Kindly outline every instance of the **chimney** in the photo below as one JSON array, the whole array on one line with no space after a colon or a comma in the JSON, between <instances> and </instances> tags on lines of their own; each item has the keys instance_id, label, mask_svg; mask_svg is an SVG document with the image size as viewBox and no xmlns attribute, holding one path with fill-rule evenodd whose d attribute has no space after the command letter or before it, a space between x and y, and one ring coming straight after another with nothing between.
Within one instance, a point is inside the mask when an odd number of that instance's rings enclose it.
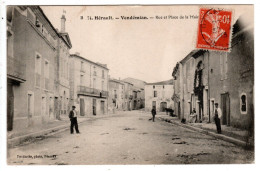
<instances>
[{"instance_id":1,"label":"chimney","mask_svg":"<svg viewBox=\"0 0 260 171\"><path fill-rule=\"evenodd\" d=\"M80 53L79 52L75 52L76 55L79 56L80 56Z\"/></svg>"},{"instance_id":2,"label":"chimney","mask_svg":"<svg viewBox=\"0 0 260 171\"><path fill-rule=\"evenodd\" d=\"M61 32L64 33L65 31L65 25L66 19L64 13L61 18Z\"/></svg>"}]
</instances>

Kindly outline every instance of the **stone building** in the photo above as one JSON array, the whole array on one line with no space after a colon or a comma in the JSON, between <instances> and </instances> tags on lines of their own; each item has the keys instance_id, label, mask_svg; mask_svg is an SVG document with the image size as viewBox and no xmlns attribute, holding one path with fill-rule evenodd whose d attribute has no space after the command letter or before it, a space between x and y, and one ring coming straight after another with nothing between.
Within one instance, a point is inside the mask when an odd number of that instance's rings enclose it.
<instances>
[{"instance_id":1,"label":"stone building","mask_svg":"<svg viewBox=\"0 0 260 171\"><path fill-rule=\"evenodd\" d=\"M123 110L125 107L125 85L122 81L115 79L111 79L113 78L109 79L109 92L108 105L109 111L110 111L114 113L116 109L117 110Z\"/></svg>"},{"instance_id":2,"label":"stone building","mask_svg":"<svg viewBox=\"0 0 260 171\"><path fill-rule=\"evenodd\" d=\"M180 72L181 68L180 70L181 65L179 63L179 61L174 68L173 71L172 75L173 77L173 94L172 99L174 102L174 109L175 113L180 120L183 116L182 117L181 112L182 110L181 106L182 104L183 106L182 101L180 97L181 92L180 79Z\"/></svg>"},{"instance_id":3,"label":"stone building","mask_svg":"<svg viewBox=\"0 0 260 171\"><path fill-rule=\"evenodd\" d=\"M70 106L75 105L81 116L85 116L105 114L108 112L108 79L109 81L108 74L109 70L105 64L96 63L85 58L77 53L70 55L70 61L69 59L70 67Z\"/></svg>"},{"instance_id":4,"label":"stone building","mask_svg":"<svg viewBox=\"0 0 260 171\"><path fill-rule=\"evenodd\" d=\"M145 96L144 89L146 82L144 81L133 78L128 77L128 78L123 79L123 81L133 84L132 90L133 88L132 95L131 106L131 110L135 110L144 108L145 106Z\"/></svg>"},{"instance_id":5,"label":"stone building","mask_svg":"<svg viewBox=\"0 0 260 171\"><path fill-rule=\"evenodd\" d=\"M40 7L36 6L9 6L7 9L7 80L8 84L7 93L7 106L8 130L21 131L24 129L32 129L51 120L55 119L55 112L54 100L56 92L55 87L55 76L57 52L57 42L59 38L59 34L50 22Z\"/></svg>"},{"instance_id":6,"label":"stone building","mask_svg":"<svg viewBox=\"0 0 260 171\"><path fill-rule=\"evenodd\" d=\"M173 86L173 79L170 80L152 83L147 83L145 86L145 110L149 112L150 111L151 111L154 106L156 110L157 111L164 112L166 108L169 108L174 109L174 104L172 99L173 91L174 91Z\"/></svg>"},{"instance_id":7,"label":"stone building","mask_svg":"<svg viewBox=\"0 0 260 171\"><path fill-rule=\"evenodd\" d=\"M188 119L193 108L195 108L199 120L207 122L214 122L214 103L219 103L219 105L222 110L223 116L221 122L223 125L232 126L245 129L253 129L254 111L253 91L254 85L254 46L253 23L248 19L247 15L242 15L236 22L233 29L232 44L232 49L228 52L221 52L198 50L194 50L178 63L176 65L172 74L174 81L175 91L173 95L173 99L178 106L176 112L180 114L180 119L184 118Z\"/></svg>"},{"instance_id":8,"label":"stone building","mask_svg":"<svg viewBox=\"0 0 260 171\"><path fill-rule=\"evenodd\" d=\"M133 84L130 83L125 81L121 81L124 83L125 90L124 94L125 92L124 97L125 95L124 100L124 109L125 111L129 111L132 110L132 106L133 94Z\"/></svg>"},{"instance_id":9,"label":"stone building","mask_svg":"<svg viewBox=\"0 0 260 171\"><path fill-rule=\"evenodd\" d=\"M69 50L73 47L72 46L69 35L65 30L65 24L66 20L65 15L62 15L61 20L61 29L59 33L59 36L57 46L58 49L57 54L57 59L55 60L56 64L56 72L55 70L56 75L55 84L56 92L54 100L54 105L56 110L54 112L57 119L60 119L60 115L63 114L66 118L71 107L69 104L70 99L70 95L69 74L69 58L70 54Z\"/></svg>"},{"instance_id":10,"label":"stone building","mask_svg":"<svg viewBox=\"0 0 260 171\"><path fill-rule=\"evenodd\" d=\"M232 48L230 53L212 52L209 53L209 60L210 58L209 66L210 70L209 71L210 75L209 86L210 100L211 122L212 119L214 108L213 104L217 102L220 106L222 110L223 115L222 120L222 124L247 129L252 129L254 124L254 55L254 28L252 20L246 15L242 15L236 22L233 27Z\"/></svg>"}]
</instances>

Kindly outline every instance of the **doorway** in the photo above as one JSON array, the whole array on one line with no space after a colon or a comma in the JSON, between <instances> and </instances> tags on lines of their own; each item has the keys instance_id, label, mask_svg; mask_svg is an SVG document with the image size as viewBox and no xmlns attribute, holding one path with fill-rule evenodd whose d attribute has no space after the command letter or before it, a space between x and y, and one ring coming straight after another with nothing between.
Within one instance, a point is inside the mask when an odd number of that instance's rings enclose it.
<instances>
[{"instance_id":1,"label":"doorway","mask_svg":"<svg viewBox=\"0 0 260 171\"><path fill-rule=\"evenodd\" d=\"M160 105L160 110L161 112L165 112L167 107L167 102L161 102Z\"/></svg>"},{"instance_id":2,"label":"doorway","mask_svg":"<svg viewBox=\"0 0 260 171\"><path fill-rule=\"evenodd\" d=\"M137 102L138 101L134 100L134 110L138 109L137 108Z\"/></svg>"},{"instance_id":3,"label":"doorway","mask_svg":"<svg viewBox=\"0 0 260 171\"><path fill-rule=\"evenodd\" d=\"M84 99L80 98L80 116L85 116L85 106Z\"/></svg>"},{"instance_id":4,"label":"doorway","mask_svg":"<svg viewBox=\"0 0 260 171\"><path fill-rule=\"evenodd\" d=\"M221 102L222 116L223 114L222 119L222 124L225 125L230 126L230 103L229 94L227 93L223 93L225 94L221 94Z\"/></svg>"},{"instance_id":5,"label":"doorway","mask_svg":"<svg viewBox=\"0 0 260 171\"><path fill-rule=\"evenodd\" d=\"M96 115L96 99L93 99L93 115Z\"/></svg>"}]
</instances>

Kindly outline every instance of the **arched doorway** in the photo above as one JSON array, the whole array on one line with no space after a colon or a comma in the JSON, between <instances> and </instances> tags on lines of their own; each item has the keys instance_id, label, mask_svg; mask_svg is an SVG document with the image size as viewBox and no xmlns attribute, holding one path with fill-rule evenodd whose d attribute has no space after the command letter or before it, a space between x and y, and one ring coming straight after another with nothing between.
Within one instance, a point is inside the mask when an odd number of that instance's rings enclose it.
<instances>
[{"instance_id":1,"label":"arched doorway","mask_svg":"<svg viewBox=\"0 0 260 171\"><path fill-rule=\"evenodd\" d=\"M167 107L167 102L161 102L160 105L160 110L161 112L165 112Z\"/></svg>"}]
</instances>

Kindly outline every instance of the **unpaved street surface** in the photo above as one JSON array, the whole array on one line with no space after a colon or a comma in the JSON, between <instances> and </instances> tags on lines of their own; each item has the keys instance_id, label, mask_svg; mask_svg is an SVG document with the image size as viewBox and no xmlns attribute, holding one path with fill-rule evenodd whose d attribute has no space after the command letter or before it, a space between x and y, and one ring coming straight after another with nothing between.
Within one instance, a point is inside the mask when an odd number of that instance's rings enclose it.
<instances>
[{"instance_id":1,"label":"unpaved street surface","mask_svg":"<svg viewBox=\"0 0 260 171\"><path fill-rule=\"evenodd\" d=\"M118 112L118 114L103 118L91 119L78 126L82 134L70 134L69 130L49 136L40 138L36 140L8 150L8 164L15 165L40 164L49 164L54 165L58 164L81 165L89 164L93 165L100 164L201 164L205 163L209 164L224 163L251 163L255 160L253 151L246 150L242 148L227 142L174 125L157 119L155 122L149 121L151 117L149 114L138 111L133 111L129 112Z\"/></svg>"}]
</instances>

